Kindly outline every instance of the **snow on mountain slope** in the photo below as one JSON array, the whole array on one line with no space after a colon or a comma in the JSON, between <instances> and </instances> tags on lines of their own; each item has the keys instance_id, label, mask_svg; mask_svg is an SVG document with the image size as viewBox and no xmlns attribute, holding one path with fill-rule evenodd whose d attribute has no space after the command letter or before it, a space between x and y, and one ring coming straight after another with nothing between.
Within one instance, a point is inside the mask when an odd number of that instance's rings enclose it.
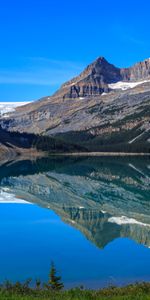
<instances>
[{"instance_id":1,"label":"snow on mountain slope","mask_svg":"<svg viewBox=\"0 0 150 300\"><path fill-rule=\"evenodd\" d=\"M0 102L0 115L8 114L10 112L15 111L15 108L21 106L28 104L30 102Z\"/></svg>"},{"instance_id":2,"label":"snow on mountain slope","mask_svg":"<svg viewBox=\"0 0 150 300\"><path fill-rule=\"evenodd\" d=\"M118 89L125 90L133 88L141 84L148 82L150 82L150 80L142 80L144 81L130 82L119 81L115 83L113 83L108 85L110 89Z\"/></svg>"},{"instance_id":3,"label":"snow on mountain slope","mask_svg":"<svg viewBox=\"0 0 150 300\"><path fill-rule=\"evenodd\" d=\"M3 203L10 204L30 204L29 202L25 201L25 200L18 197L13 194L12 195L9 191L9 189L5 188L3 189L1 189L0 192L0 204L5 204Z\"/></svg>"}]
</instances>

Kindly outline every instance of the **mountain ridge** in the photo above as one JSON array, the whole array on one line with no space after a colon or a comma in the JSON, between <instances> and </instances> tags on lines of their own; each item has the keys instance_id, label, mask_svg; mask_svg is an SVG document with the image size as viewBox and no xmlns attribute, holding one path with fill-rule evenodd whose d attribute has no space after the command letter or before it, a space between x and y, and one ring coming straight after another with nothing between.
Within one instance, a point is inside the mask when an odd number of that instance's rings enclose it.
<instances>
[{"instance_id":1,"label":"mountain ridge","mask_svg":"<svg viewBox=\"0 0 150 300\"><path fill-rule=\"evenodd\" d=\"M77 76L62 85L58 91L53 95L55 96L62 95L64 92L63 98L74 98L83 97L91 95L98 95L110 91L109 84L113 83L117 83L119 81L129 82L132 81L144 80L150 76L150 59L147 59L142 62L137 63L130 67L126 68L119 68L112 64L107 61L104 57L100 56L95 61L90 64Z\"/></svg>"},{"instance_id":2,"label":"mountain ridge","mask_svg":"<svg viewBox=\"0 0 150 300\"><path fill-rule=\"evenodd\" d=\"M97 152L143 152L150 153L150 81L149 77L150 71L150 58L144 61L136 64L132 68L120 69L107 62L104 57L100 57L86 68L81 74L63 85L53 96L44 97L38 101L17 108L13 111L0 117L0 125L3 130L25 133L32 133L42 136L47 136L59 139L62 144L68 144L68 150L71 144L79 149L83 149L88 152L92 151ZM127 81L117 81L124 77ZM76 88L73 81L78 83ZM70 92L70 87L72 88L71 93ZM134 85L132 80L134 79Z\"/></svg>"}]
</instances>

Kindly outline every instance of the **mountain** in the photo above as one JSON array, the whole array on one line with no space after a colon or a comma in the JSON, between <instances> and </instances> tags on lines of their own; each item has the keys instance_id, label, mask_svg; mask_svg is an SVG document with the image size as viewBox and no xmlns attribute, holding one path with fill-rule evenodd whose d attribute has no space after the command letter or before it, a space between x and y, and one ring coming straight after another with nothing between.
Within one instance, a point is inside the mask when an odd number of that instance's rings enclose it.
<instances>
[{"instance_id":1,"label":"mountain","mask_svg":"<svg viewBox=\"0 0 150 300\"><path fill-rule=\"evenodd\" d=\"M116 82L121 80L122 78L121 74L120 73L120 69L115 67L115 66L107 62L104 57L100 57L86 68L81 74L63 85L62 86L59 91L54 95L58 96L60 95L64 98L76 98L89 96L102 94L104 92L108 92L109 90L108 84Z\"/></svg>"},{"instance_id":2,"label":"mountain","mask_svg":"<svg viewBox=\"0 0 150 300\"><path fill-rule=\"evenodd\" d=\"M64 98L76 98L97 95L99 95L103 93L111 91L111 86L108 84L116 83L120 81L127 82L142 80L149 78L150 74L150 59L146 60L143 62L135 64L132 68L124 68L120 69L111 64L103 57L99 57L99 58L87 67L80 75L76 77L64 84L62 86L59 91L54 95L58 96L62 96Z\"/></svg>"},{"instance_id":3,"label":"mountain","mask_svg":"<svg viewBox=\"0 0 150 300\"><path fill-rule=\"evenodd\" d=\"M33 133L36 135L52 137L67 145L68 151L70 151L70 144L75 145L72 147L82 151L123 152L150 152L150 58L129 68L118 68L106 61L105 57L100 57L86 68L81 74L63 85L53 96L45 97L35 102L16 108L15 111L3 114L0 119L1 128L5 130L23 133ZM44 145L43 150L46 150Z\"/></svg>"}]
</instances>

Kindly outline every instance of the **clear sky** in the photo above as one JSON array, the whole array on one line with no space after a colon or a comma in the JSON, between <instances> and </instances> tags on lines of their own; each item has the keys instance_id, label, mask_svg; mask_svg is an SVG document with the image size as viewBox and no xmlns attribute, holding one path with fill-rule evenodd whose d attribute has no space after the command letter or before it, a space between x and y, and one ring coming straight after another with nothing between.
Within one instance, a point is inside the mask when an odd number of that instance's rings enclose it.
<instances>
[{"instance_id":1,"label":"clear sky","mask_svg":"<svg viewBox=\"0 0 150 300\"><path fill-rule=\"evenodd\" d=\"M118 66L127 66L150 57L150 0L145 0L141 1L137 0L102 0L44 0L2 0L0 3L0 101L25 101L37 99L43 96L50 95L65 81L76 75L88 64L94 60L99 56L103 56L112 63Z\"/></svg>"}]
</instances>

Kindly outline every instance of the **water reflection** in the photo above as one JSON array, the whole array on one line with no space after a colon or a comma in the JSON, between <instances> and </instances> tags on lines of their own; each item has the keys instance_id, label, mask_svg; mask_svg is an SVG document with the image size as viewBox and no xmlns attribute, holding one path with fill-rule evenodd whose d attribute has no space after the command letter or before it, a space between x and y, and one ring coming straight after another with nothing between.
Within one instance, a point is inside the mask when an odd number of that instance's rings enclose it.
<instances>
[{"instance_id":1,"label":"water reflection","mask_svg":"<svg viewBox=\"0 0 150 300\"><path fill-rule=\"evenodd\" d=\"M1 198L6 198L6 201L14 195L18 198L50 209L54 211L67 223L78 229L91 241L100 248L104 248L110 242L119 237L127 237L150 248L150 162L149 158L95 158L80 158L58 157L56 158L48 158L40 159L35 162L29 161L23 161L13 162L0 167L0 172Z\"/></svg>"}]
</instances>

